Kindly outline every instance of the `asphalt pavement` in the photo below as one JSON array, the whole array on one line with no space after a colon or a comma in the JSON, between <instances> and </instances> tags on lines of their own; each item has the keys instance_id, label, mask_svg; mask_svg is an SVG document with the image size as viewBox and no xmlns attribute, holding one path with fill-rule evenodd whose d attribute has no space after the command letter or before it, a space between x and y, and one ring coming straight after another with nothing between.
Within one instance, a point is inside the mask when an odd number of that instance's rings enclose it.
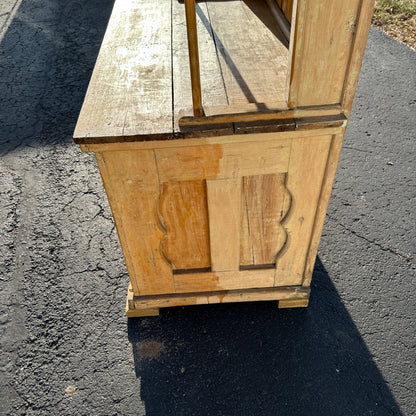
<instances>
[{"instance_id":1,"label":"asphalt pavement","mask_svg":"<svg viewBox=\"0 0 416 416\"><path fill-rule=\"evenodd\" d=\"M93 156L81 153L71 137L112 7L112 0L3 0L0 5L0 351L0 415L180 415L383 416L416 414L415 282L415 220L416 52L371 28L360 80L324 228L313 278L311 301L308 309L278 310L274 302L231 304L162 309L159 317L127 320L123 315L128 278L108 204Z\"/></svg>"}]
</instances>

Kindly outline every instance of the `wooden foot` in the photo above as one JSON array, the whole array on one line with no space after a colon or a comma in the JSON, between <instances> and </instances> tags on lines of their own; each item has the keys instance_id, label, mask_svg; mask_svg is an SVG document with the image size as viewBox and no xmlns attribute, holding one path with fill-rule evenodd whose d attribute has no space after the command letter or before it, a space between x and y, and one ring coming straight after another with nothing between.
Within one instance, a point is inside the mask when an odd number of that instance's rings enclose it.
<instances>
[{"instance_id":1,"label":"wooden foot","mask_svg":"<svg viewBox=\"0 0 416 416\"><path fill-rule=\"evenodd\" d=\"M127 294L126 309L126 316L129 318L133 317L137 317L158 316L159 314L159 308L154 308L138 309L134 308L134 303L133 299L134 295L131 285L129 285Z\"/></svg>"},{"instance_id":2,"label":"wooden foot","mask_svg":"<svg viewBox=\"0 0 416 416\"><path fill-rule=\"evenodd\" d=\"M288 299L278 300L278 308L290 308L307 307L308 305L309 299L305 298L303 299Z\"/></svg>"},{"instance_id":3,"label":"wooden foot","mask_svg":"<svg viewBox=\"0 0 416 416\"><path fill-rule=\"evenodd\" d=\"M158 316L159 314L159 308L156 308L152 309L140 309L126 310L126 316L129 318L135 317L139 317Z\"/></svg>"}]
</instances>

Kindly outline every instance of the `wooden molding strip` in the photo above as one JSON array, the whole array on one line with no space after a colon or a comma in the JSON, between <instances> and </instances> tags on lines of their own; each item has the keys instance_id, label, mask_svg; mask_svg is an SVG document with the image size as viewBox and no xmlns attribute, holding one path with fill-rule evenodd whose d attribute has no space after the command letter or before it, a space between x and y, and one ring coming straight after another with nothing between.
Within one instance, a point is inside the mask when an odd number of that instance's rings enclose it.
<instances>
[{"instance_id":1,"label":"wooden molding strip","mask_svg":"<svg viewBox=\"0 0 416 416\"><path fill-rule=\"evenodd\" d=\"M275 132L265 132L247 135L248 134L241 134L209 136L210 135L196 138L189 138L177 137L173 139L141 141L139 137L134 136L128 137L100 138L96 138L94 142L80 143L80 147L83 152L97 152L126 150L162 149L166 148L209 145L213 144L257 142L258 140L269 141L279 141L289 139L296 139L306 137L315 137L323 135L343 134L345 127L321 127L315 130L305 129L300 129L288 131L281 131L277 136Z\"/></svg>"},{"instance_id":2,"label":"wooden molding strip","mask_svg":"<svg viewBox=\"0 0 416 416\"><path fill-rule=\"evenodd\" d=\"M287 287L237 290L223 291L201 292L178 294L161 295L153 296L135 296L131 299L129 304L130 310L154 309L159 308L179 306L204 304L219 303L227 303L253 301L290 300L308 299L310 294L310 288L299 286L289 286Z\"/></svg>"},{"instance_id":3,"label":"wooden molding strip","mask_svg":"<svg viewBox=\"0 0 416 416\"><path fill-rule=\"evenodd\" d=\"M217 125L231 123L266 121L299 118L313 117L335 115L342 113L341 106L338 104L334 105L329 105L306 107L301 107L282 110L269 110L258 112L235 113L227 114L221 114L199 117L195 117L187 116L180 118L179 123L180 128L181 127Z\"/></svg>"}]
</instances>

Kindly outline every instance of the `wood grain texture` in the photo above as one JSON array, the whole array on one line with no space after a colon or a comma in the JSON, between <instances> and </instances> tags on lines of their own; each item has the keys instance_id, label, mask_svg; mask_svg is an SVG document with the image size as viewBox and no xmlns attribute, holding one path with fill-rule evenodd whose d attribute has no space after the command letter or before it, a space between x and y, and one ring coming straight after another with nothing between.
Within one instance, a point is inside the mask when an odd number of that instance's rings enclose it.
<instances>
[{"instance_id":1,"label":"wood grain texture","mask_svg":"<svg viewBox=\"0 0 416 416\"><path fill-rule=\"evenodd\" d=\"M285 186L285 180L286 174L274 174L243 177L240 235L240 266L265 265L275 264L277 253L282 249L287 237L286 232L280 222L286 215L290 206L291 198L289 193Z\"/></svg>"},{"instance_id":2,"label":"wood grain texture","mask_svg":"<svg viewBox=\"0 0 416 416\"><path fill-rule=\"evenodd\" d=\"M162 0L155 2L151 0L117 0L114 7L75 130L74 137L122 137L134 134L149 135L172 131L171 22L171 0Z\"/></svg>"},{"instance_id":3,"label":"wood grain texture","mask_svg":"<svg viewBox=\"0 0 416 416\"><path fill-rule=\"evenodd\" d=\"M234 179L211 180L207 180L208 205L210 238L211 268L213 272L239 270L240 244L240 218L241 196L241 178L232 178Z\"/></svg>"},{"instance_id":4,"label":"wood grain texture","mask_svg":"<svg viewBox=\"0 0 416 416\"><path fill-rule=\"evenodd\" d=\"M174 292L172 271L160 250L160 243L164 234L159 225L157 214L157 205L159 194L159 185L155 163L154 152L150 150L143 151L119 152L105 152L97 155L97 161L112 211L133 289L135 295L170 293Z\"/></svg>"},{"instance_id":5,"label":"wood grain texture","mask_svg":"<svg viewBox=\"0 0 416 416\"><path fill-rule=\"evenodd\" d=\"M314 224L317 206L321 191L332 136L321 136L294 140L292 144L291 157L288 170L286 186L292 196L291 208L282 224L288 234L288 238L284 247L277 257L275 286L288 285L302 285L305 264Z\"/></svg>"},{"instance_id":6,"label":"wood grain texture","mask_svg":"<svg viewBox=\"0 0 416 416\"><path fill-rule=\"evenodd\" d=\"M310 294L310 289L299 286L294 287L267 288L225 291L201 292L185 294L178 294L151 296L146 296L134 297L133 300L135 309L140 309L159 308L190 305L237 302L256 301L265 301L285 299L308 299Z\"/></svg>"},{"instance_id":7,"label":"wood grain texture","mask_svg":"<svg viewBox=\"0 0 416 416\"><path fill-rule=\"evenodd\" d=\"M290 142L280 141L240 143L239 145L228 143L221 145L208 145L158 149L155 150L160 179L162 182L170 181L239 178L246 176L282 172L286 172L289 160L290 148Z\"/></svg>"},{"instance_id":8,"label":"wood grain texture","mask_svg":"<svg viewBox=\"0 0 416 416\"><path fill-rule=\"evenodd\" d=\"M347 73L352 52L358 14L361 0L323 0L319 1L297 0L297 16L294 29L293 50L291 67L290 88L288 106L292 107L341 103L344 83Z\"/></svg>"},{"instance_id":9,"label":"wood grain texture","mask_svg":"<svg viewBox=\"0 0 416 416\"><path fill-rule=\"evenodd\" d=\"M194 269L210 267L209 229L208 224L206 185L204 181L182 181L180 182L167 182L162 184L162 190L159 202L159 212L160 218L163 223L166 233L161 243L162 251L171 264L173 269Z\"/></svg>"},{"instance_id":10,"label":"wood grain texture","mask_svg":"<svg viewBox=\"0 0 416 416\"><path fill-rule=\"evenodd\" d=\"M274 269L263 269L265 270L236 271L180 274L174 274L175 288L177 293L202 292L209 292L221 290L231 290L252 288L273 287L274 279Z\"/></svg>"}]
</instances>

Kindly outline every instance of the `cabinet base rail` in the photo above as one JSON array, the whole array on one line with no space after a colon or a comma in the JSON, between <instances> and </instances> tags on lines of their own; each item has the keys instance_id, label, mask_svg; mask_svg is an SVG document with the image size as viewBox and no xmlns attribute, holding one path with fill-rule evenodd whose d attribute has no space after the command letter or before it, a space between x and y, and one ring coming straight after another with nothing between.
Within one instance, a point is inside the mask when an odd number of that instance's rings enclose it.
<instances>
[{"instance_id":1,"label":"cabinet base rail","mask_svg":"<svg viewBox=\"0 0 416 416\"><path fill-rule=\"evenodd\" d=\"M293 286L269 288L220 291L190 293L178 294L167 294L143 296L135 296L130 284L127 295L126 310L126 317L158 316L160 308L193 305L255 301L270 301L277 300L279 308L307 307L310 293L310 288L301 286Z\"/></svg>"}]
</instances>

